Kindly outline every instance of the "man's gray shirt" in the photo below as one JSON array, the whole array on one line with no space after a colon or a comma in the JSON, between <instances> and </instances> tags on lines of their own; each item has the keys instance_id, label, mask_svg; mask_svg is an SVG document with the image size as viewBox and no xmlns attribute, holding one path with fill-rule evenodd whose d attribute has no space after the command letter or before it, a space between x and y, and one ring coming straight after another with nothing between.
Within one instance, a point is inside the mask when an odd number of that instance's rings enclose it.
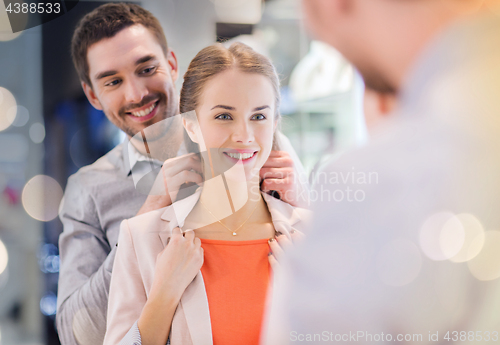
<instances>
[{"instance_id":1,"label":"man's gray shirt","mask_svg":"<svg viewBox=\"0 0 500 345\"><path fill-rule=\"evenodd\" d=\"M59 246L61 261L56 322L60 339L62 344L102 344L106 328L106 316L109 287L113 262L120 224L122 220L135 216L147 197L135 189L127 154L123 154L127 145L123 142L93 164L82 168L69 178L60 214L64 229L59 239Z\"/></svg>"}]
</instances>

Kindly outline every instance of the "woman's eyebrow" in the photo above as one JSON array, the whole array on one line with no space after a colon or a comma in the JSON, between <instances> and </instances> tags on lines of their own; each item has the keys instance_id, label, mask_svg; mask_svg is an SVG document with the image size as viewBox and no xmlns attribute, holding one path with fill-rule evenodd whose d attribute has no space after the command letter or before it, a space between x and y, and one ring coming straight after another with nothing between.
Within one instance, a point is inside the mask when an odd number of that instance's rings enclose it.
<instances>
[{"instance_id":1,"label":"woman's eyebrow","mask_svg":"<svg viewBox=\"0 0 500 345\"><path fill-rule=\"evenodd\" d=\"M270 109L270 106L266 105L262 105L264 106L257 107L252 110L253 111L258 111L268 108Z\"/></svg>"},{"instance_id":2,"label":"woman's eyebrow","mask_svg":"<svg viewBox=\"0 0 500 345\"><path fill-rule=\"evenodd\" d=\"M236 108L230 106L222 105L217 105L212 108L210 109L212 110L216 108L221 108L227 110L235 110Z\"/></svg>"},{"instance_id":3,"label":"woman's eyebrow","mask_svg":"<svg viewBox=\"0 0 500 345\"><path fill-rule=\"evenodd\" d=\"M217 105L211 108L211 110L212 110L216 108L221 108L227 110L235 110L237 109L231 106L223 105ZM268 108L270 109L270 106L266 105L262 105L264 106L260 106L253 109L252 111L259 111Z\"/></svg>"}]
</instances>

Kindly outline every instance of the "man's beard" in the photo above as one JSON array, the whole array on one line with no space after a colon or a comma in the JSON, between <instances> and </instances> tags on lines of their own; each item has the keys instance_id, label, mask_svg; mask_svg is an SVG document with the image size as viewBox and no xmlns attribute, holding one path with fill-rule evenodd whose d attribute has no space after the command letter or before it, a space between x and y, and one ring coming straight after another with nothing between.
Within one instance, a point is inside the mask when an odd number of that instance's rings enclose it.
<instances>
[{"instance_id":1,"label":"man's beard","mask_svg":"<svg viewBox=\"0 0 500 345\"><path fill-rule=\"evenodd\" d=\"M127 116L130 116L126 113L130 110L140 108L154 100L157 99L157 106L158 110L163 109L163 113L156 114L155 119L161 119L158 122L176 114L174 109L170 115L169 112L170 108L168 106L168 97L163 93L158 93L146 96L141 103L130 105L123 108L118 112L121 118L125 120ZM168 128L164 128L163 130L161 126L156 126L154 131L150 130L148 134L148 140L152 141L162 137L167 131L168 133ZM122 127L120 129L124 132L130 137L134 137L140 131L132 127L127 125L124 120ZM151 119L150 127L153 123L154 119Z\"/></svg>"},{"instance_id":2,"label":"man's beard","mask_svg":"<svg viewBox=\"0 0 500 345\"><path fill-rule=\"evenodd\" d=\"M176 156L183 139L182 134L184 130L182 123L181 115L176 116L172 116L153 124L131 137L130 141L141 153L148 152L152 159L153 158L162 161Z\"/></svg>"},{"instance_id":3,"label":"man's beard","mask_svg":"<svg viewBox=\"0 0 500 345\"><path fill-rule=\"evenodd\" d=\"M397 90L387 79L382 76L382 74L374 71L373 70L369 71L365 69L358 68L358 70L362 76L366 87L378 92L382 93L391 94L396 94Z\"/></svg>"}]
</instances>

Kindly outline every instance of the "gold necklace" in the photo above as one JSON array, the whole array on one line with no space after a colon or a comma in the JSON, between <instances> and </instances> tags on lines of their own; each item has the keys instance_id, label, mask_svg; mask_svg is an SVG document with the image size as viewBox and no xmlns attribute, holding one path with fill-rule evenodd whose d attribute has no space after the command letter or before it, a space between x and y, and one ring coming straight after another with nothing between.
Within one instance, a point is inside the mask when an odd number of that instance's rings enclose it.
<instances>
[{"instance_id":1,"label":"gold necklace","mask_svg":"<svg viewBox=\"0 0 500 345\"><path fill-rule=\"evenodd\" d=\"M242 227L243 227L253 214L259 204L257 201L255 208L252 211L247 219L239 226L236 229L232 230L220 221L204 204L200 198L200 203L211 215L215 220L232 233L233 237L237 235L237 231Z\"/></svg>"}]
</instances>

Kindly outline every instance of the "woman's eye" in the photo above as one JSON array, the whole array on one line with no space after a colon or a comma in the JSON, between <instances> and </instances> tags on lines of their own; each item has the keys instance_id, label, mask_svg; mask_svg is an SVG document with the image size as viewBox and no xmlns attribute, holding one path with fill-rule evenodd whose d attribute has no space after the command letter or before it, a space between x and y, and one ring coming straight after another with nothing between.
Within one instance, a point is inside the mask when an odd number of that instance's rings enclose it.
<instances>
[{"instance_id":1,"label":"woman's eye","mask_svg":"<svg viewBox=\"0 0 500 345\"><path fill-rule=\"evenodd\" d=\"M261 114L254 114L256 115L252 116L252 120L262 120L266 119L265 115Z\"/></svg>"},{"instance_id":2,"label":"woman's eye","mask_svg":"<svg viewBox=\"0 0 500 345\"><path fill-rule=\"evenodd\" d=\"M225 120L230 120L232 119L230 115L228 114L221 114L217 116L216 119Z\"/></svg>"}]
</instances>

